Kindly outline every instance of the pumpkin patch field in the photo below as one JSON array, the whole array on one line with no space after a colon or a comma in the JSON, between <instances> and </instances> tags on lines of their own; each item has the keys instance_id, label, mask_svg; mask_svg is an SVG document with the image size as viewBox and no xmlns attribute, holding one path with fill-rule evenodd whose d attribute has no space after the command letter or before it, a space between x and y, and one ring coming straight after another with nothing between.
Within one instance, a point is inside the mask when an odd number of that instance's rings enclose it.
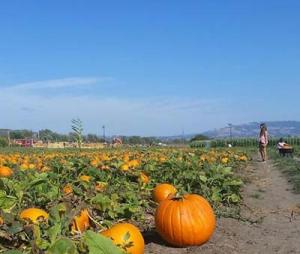
<instances>
[{"instance_id":1,"label":"pumpkin patch field","mask_svg":"<svg viewBox=\"0 0 300 254\"><path fill-rule=\"evenodd\" d=\"M1 150L0 155L0 253L48 253L52 254L75 253L126 253L139 254L144 253L144 235L148 232L158 232L164 244L181 247L197 245L205 243L213 233L217 218L224 215L230 216L241 201L240 190L243 182L234 171L244 167L248 160L247 155L241 151L224 149L171 148L131 149L131 148L92 150L41 150L35 149L13 150ZM200 237L189 240L185 235L193 233L190 225L196 225L195 229ZM180 214L185 214L185 218L180 218Z\"/></svg>"}]
</instances>

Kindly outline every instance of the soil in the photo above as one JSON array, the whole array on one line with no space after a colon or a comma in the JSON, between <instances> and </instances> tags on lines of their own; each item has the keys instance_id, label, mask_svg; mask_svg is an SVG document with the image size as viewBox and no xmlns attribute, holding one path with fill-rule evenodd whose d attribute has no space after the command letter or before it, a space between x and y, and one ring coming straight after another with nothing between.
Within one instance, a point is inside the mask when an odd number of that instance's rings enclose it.
<instances>
[{"instance_id":1,"label":"soil","mask_svg":"<svg viewBox=\"0 0 300 254\"><path fill-rule=\"evenodd\" d=\"M210 241L203 245L198 247L182 248L167 247L157 234L153 233L145 234L146 246L145 254L185 254L189 253L202 254L215 254L228 253L233 254L237 253L254 254L267 254L280 253L284 254L293 253L300 253L300 196L293 193L292 188L279 170L276 170L272 164L273 161L261 162L256 157L244 171L244 175L250 180L245 186L242 193L243 199L243 203L241 213L242 218L247 218L244 220L240 220L228 218L222 218L218 219L216 231Z\"/></svg>"}]
</instances>

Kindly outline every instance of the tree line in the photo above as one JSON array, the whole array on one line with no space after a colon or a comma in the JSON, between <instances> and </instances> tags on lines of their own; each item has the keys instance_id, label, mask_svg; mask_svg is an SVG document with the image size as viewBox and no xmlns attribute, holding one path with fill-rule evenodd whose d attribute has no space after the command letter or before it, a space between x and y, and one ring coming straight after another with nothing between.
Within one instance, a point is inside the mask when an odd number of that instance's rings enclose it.
<instances>
[{"instance_id":1,"label":"tree line","mask_svg":"<svg viewBox=\"0 0 300 254\"><path fill-rule=\"evenodd\" d=\"M25 129L21 130L9 130L9 136L11 140L18 139L32 139L30 138L41 140L44 142L72 142L76 141L77 137L76 132L70 132L67 134L61 134L53 131L49 129L44 129L37 132L34 132L30 130ZM207 140L208 137L201 135L195 135L191 140L179 139L175 139L169 140L161 139L157 137L146 137L134 135L135 136L119 136L124 144L135 145L156 145L161 143L172 144L186 144L191 141L202 140ZM103 137L100 137L95 134L90 133L82 136L83 142L88 143L99 143L108 142L108 143L112 142L113 137L107 137L105 141ZM8 130L0 132L0 147L4 147L8 145Z\"/></svg>"}]
</instances>

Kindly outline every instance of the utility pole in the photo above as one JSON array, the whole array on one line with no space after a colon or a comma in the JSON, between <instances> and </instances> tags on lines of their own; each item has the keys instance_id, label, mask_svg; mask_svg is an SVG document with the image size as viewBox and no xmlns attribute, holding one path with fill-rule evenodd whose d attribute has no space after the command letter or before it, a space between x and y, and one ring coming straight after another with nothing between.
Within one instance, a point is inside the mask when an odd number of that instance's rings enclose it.
<instances>
[{"instance_id":1,"label":"utility pole","mask_svg":"<svg viewBox=\"0 0 300 254\"><path fill-rule=\"evenodd\" d=\"M103 131L103 135L104 143L106 139L105 132L105 125L102 126Z\"/></svg>"},{"instance_id":2,"label":"utility pole","mask_svg":"<svg viewBox=\"0 0 300 254\"><path fill-rule=\"evenodd\" d=\"M230 135L230 141L232 141L232 126L234 126L230 123L228 123Z\"/></svg>"},{"instance_id":3,"label":"utility pole","mask_svg":"<svg viewBox=\"0 0 300 254\"><path fill-rule=\"evenodd\" d=\"M7 135L9 147L11 146L10 132L10 130L8 130L7 133Z\"/></svg>"}]
</instances>

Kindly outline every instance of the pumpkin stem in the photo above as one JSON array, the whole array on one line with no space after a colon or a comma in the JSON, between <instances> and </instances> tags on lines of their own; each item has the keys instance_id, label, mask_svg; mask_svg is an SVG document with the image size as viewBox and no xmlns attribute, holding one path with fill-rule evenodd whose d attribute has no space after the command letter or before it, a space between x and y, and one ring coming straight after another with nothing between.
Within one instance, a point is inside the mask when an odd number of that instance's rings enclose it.
<instances>
[{"instance_id":1,"label":"pumpkin stem","mask_svg":"<svg viewBox=\"0 0 300 254\"><path fill-rule=\"evenodd\" d=\"M177 192L176 194L170 197L170 199L175 201L179 201L183 200L184 196L183 198L183 195Z\"/></svg>"}]
</instances>

